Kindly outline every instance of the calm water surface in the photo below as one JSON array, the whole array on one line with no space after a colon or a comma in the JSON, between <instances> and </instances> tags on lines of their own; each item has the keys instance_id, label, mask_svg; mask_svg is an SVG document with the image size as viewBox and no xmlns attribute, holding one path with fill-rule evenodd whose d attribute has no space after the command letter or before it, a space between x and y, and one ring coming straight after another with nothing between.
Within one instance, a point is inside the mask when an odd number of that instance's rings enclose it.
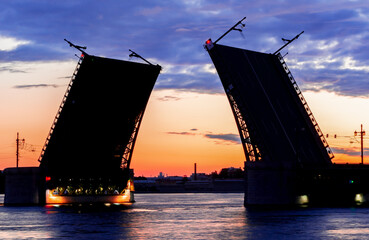
<instances>
[{"instance_id":1,"label":"calm water surface","mask_svg":"<svg viewBox=\"0 0 369 240\"><path fill-rule=\"evenodd\" d=\"M223 194L197 193L195 194L135 194L136 203L131 206L119 207L115 206L85 207L10 207L0 206L0 239L369 239L369 209L351 208L318 208L310 209L306 208L291 210L255 210L243 208L243 194ZM0 201L4 198L0 194Z\"/></svg>"}]
</instances>

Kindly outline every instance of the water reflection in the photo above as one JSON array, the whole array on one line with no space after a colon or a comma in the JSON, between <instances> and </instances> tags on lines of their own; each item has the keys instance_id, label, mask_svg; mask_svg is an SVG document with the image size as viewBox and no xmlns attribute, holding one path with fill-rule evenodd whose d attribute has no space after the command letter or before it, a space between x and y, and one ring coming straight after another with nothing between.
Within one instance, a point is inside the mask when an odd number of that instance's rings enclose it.
<instances>
[{"instance_id":1,"label":"water reflection","mask_svg":"<svg viewBox=\"0 0 369 240\"><path fill-rule=\"evenodd\" d=\"M143 209L149 213L143 211L133 216L132 221L133 227L137 229L136 237L155 239L227 239L236 234L243 237L242 230L244 214L245 209L242 206L242 198L240 194L232 194L220 196L219 194L175 194L167 196L171 200L165 198L160 194L152 194L149 199L137 199L137 209Z\"/></svg>"},{"instance_id":2,"label":"water reflection","mask_svg":"<svg viewBox=\"0 0 369 240\"><path fill-rule=\"evenodd\" d=\"M50 207L44 208L54 237L61 237L71 238L79 236L97 239L121 239L125 238L130 239L188 239L225 239L232 235L237 236L241 240L244 235L243 230L245 210L242 204L242 195L238 194L218 195L220 194L152 194L148 195L136 195L137 202L132 207L122 206L109 207L103 206L96 207L82 206L74 207L68 206Z\"/></svg>"},{"instance_id":3,"label":"water reflection","mask_svg":"<svg viewBox=\"0 0 369 240\"><path fill-rule=\"evenodd\" d=\"M262 208L256 209L243 207L243 194L136 194L136 203L130 206L113 205L87 206L59 206L37 207L0 207L0 239L122 239L364 239L369 233L369 209L312 208L275 210Z\"/></svg>"},{"instance_id":4,"label":"water reflection","mask_svg":"<svg viewBox=\"0 0 369 240\"><path fill-rule=\"evenodd\" d=\"M245 236L248 239L270 239L272 235L272 239L366 239L369 231L369 217L368 219L369 210L362 208L357 209L343 208L300 208L298 209L270 210L254 209L247 209L246 223L248 230Z\"/></svg>"},{"instance_id":5,"label":"water reflection","mask_svg":"<svg viewBox=\"0 0 369 240\"><path fill-rule=\"evenodd\" d=\"M49 219L49 225L48 229L53 233L54 237L58 238L60 237L70 239L126 239L130 237L130 231L133 231L130 225L131 221L129 219L129 214L127 211L132 207L129 205L112 205L108 206L104 205L98 205L66 206L63 205L59 206L48 206L44 208L48 219Z\"/></svg>"}]
</instances>

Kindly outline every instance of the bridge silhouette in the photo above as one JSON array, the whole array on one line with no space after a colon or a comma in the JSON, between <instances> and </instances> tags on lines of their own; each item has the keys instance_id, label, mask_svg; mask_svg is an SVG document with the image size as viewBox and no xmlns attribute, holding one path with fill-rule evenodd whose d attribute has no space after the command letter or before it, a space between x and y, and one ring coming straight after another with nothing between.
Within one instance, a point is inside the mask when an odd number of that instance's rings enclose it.
<instances>
[{"instance_id":1,"label":"bridge silhouette","mask_svg":"<svg viewBox=\"0 0 369 240\"><path fill-rule=\"evenodd\" d=\"M152 64L136 53L130 50L134 56L143 59L146 63L133 62L107 58L90 55L84 51L85 47L77 46L66 40L73 47L81 51L81 55L51 127L39 159L40 163L40 168L22 168L6 169L8 187L5 196L5 204L30 203L42 204L63 203L95 203L102 202L121 203L134 201L131 192L132 188L133 172L130 167L133 150L145 109L156 80L161 70L161 66Z\"/></svg>"},{"instance_id":2,"label":"bridge silhouette","mask_svg":"<svg viewBox=\"0 0 369 240\"><path fill-rule=\"evenodd\" d=\"M344 164L345 165L333 164L331 160L334 156L317 122L293 76L282 56L279 52L282 48L272 54L258 52L231 47L218 44L219 39L213 42L209 38L204 46L210 56L217 71L230 104L239 132L246 159L245 164L245 206L256 205L364 205L369 202L369 167L364 165ZM302 32L293 39L296 39Z\"/></svg>"},{"instance_id":3,"label":"bridge silhouette","mask_svg":"<svg viewBox=\"0 0 369 240\"><path fill-rule=\"evenodd\" d=\"M321 130L291 72L279 51L272 54L257 52L218 44L219 40L232 30L241 30L235 27L240 24L242 20L215 41L207 40L204 46L215 66L230 104L240 136L245 156L245 206L254 205L344 205L367 204L369 200L369 168L365 165L341 165L332 163L333 154ZM40 168L10 168L5 170L6 178L5 204L92 203L105 202L120 203L133 201L131 179L133 175L130 166L131 158L141 121L150 95L161 69L159 65L152 64L133 51L130 55L143 59L145 63L131 62L89 55L85 51L85 47L78 46L66 41L82 53L73 76L60 105L39 159Z\"/></svg>"}]
</instances>

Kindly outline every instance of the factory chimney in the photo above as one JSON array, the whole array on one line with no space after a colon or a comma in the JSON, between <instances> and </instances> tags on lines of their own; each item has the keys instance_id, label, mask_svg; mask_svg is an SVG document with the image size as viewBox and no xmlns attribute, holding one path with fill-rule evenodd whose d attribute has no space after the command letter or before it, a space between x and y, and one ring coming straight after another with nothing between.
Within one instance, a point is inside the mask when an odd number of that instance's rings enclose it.
<instances>
[{"instance_id":1,"label":"factory chimney","mask_svg":"<svg viewBox=\"0 0 369 240\"><path fill-rule=\"evenodd\" d=\"M197 180L197 165L198 164L194 163L194 180Z\"/></svg>"}]
</instances>

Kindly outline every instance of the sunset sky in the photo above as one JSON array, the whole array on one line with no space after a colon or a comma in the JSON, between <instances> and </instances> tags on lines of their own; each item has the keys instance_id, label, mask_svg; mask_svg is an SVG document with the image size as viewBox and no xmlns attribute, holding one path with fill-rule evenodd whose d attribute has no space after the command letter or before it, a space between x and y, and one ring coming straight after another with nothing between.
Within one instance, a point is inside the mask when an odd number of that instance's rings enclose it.
<instances>
[{"instance_id":1,"label":"sunset sky","mask_svg":"<svg viewBox=\"0 0 369 240\"><path fill-rule=\"evenodd\" d=\"M359 131L361 123L369 132L369 5L366 0L350 1L333 0L329 1L258 0L248 1L224 0L220 1L150 1L146 0L130 1L83 1L79 0L45 1L0 0L0 169L15 166L16 132L26 141L20 153L20 166L38 166L37 160L78 59L75 55L79 52L69 47L63 40L65 38L79 45L87 46L88 54L128 60L129 48L163 68L150 98L138 137L131 165L136 175L155 176L160 172L170 175L191 175L195 161L199 172L211 173L225 167L242 167L245 158L240 144L236 125L218 76L207 53L202 47L207 38L216 39L244 16L246 26L241 33L233 31L218 43L256 51L272 53L283 45L281 38L292 38L302 31L306 31L298 39L281 52L286 61L313 112L335 155L334 163L360 163L360 137L354 137L354 130ZM369 138L364 137L365 155L369 154Z\"/></svg>"}]
</instances>

